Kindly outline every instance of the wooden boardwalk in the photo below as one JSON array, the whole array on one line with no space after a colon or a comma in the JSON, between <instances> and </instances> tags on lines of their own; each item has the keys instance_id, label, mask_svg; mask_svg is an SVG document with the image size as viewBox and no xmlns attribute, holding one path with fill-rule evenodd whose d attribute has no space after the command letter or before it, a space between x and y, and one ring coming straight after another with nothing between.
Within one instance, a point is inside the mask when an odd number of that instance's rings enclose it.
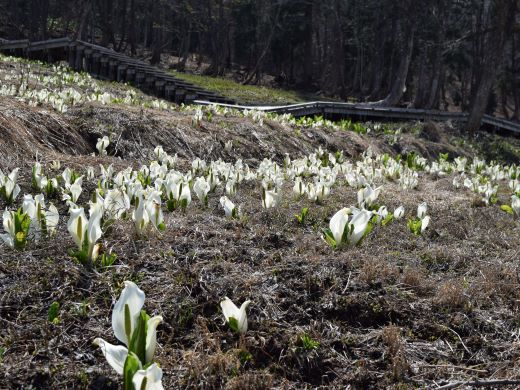
<instances>
[{"instance_id":1,"label":"wooden boardwalk","mask_svg":"<svg viewBox=\"0 0 520 390\"><path fill-rule=\"evenodd\" d=\"M317 101L281 106L253 106L222 104L217 103L217 105L241 110L256 110L273 113L282 114L291 114L296 117L309 116L322 116L333 119L350 118L358 118L362 120L379 119L401 120L440 121L453 121L465 123L468 118L468 113L406 108L386 107L360 103L342 103ZM484 115L482 122L483 125L496 129L514 133L520 135L520 124L509 120L498 118L488 115ZM202 105L209 105L216 104L208 101L196 100L194 103Z\"/></svg>"},{"instance_id":2,"label":"wooden boardwalk","mask_svg":"<svg viewBox=\"0 0 520 390\"><path fill-rule=\"evenodd\" d=\"M78 40L74 41L67 38L62 38L38 42L31 42L27 40L7 41L0 41L0 52L16 56L48 62L67 61L72 69L79 72L84 71L99 79L122 82L128 82L147 93L172 102L189 104L198 99L216 103L234 103L234 101L175 77L171 74L138 60L106 48Z\"/></svg>"},{"instance_id":3,"label":"wooden boardwalk","mask_svg":"<svg viewBox=\"0 0 520 390\"><path fill-rule=\"evenodd\" d=\"M468 113L461 113L405 108L383 107L367 104L324 102L312 102L281 106L249 106L237 105L232 100L194 85L146 63L104 47L81 41L65 38L37 42L31 42L27 40L8 41L0 38L0 51L6 54L49 62L66 61L73 70L87 72L98 79L129 83L149 94L180 104L189 104L193 103L205 105L214 104L242 110L251 109L282 114L289 113L297 117L312 115L322 115L328 118L337 119L344 118L377 119L450 121L467 122ZM492 128L512 132L520 135L520 123L485 115L481 123Z\"/></svg>"}]
</instances>

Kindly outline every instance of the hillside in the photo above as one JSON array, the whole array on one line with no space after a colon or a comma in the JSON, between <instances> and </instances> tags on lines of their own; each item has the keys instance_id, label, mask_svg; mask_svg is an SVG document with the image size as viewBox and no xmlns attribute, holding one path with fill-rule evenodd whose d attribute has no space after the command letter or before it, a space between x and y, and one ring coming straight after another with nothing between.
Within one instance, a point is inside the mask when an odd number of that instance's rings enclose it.
<instances>
[{"instance_id":1,"label":"hillside","mask_svg":"<svg viewBox=\"0 0 520 390\"><path fill-rule=\"evenodd\" d=\"M16 250L0 240L0 383L7 388L120 388L122 380L92 341L100 337L113 344L122 345L112 330L112 313L127 281L132 281L147 295L143 306L150 315L160 315L154 361L161 367L163 388L214 389L396 388L436 387L479 379L490 381L517 378L520 227L519 210L513 211L513 194L520 196L520 140L482 133L469 140L454 123L335 123L319 118L302 119L210 107L179 107L151 98L127 86L101 82L58 68L0 57L0 189L1 210L30 209L31 200L23 195L44 193L47 212L54 203L60 222L42 229L35 218L26 236L14 236L27 241ZM100 217L99 257L92 263L73 254L77 247L67 224L81 206L90 220ZM324 233L334 215L348 207L350 224L358 211L371 217L364 237L357 245L351 242L354 233L345 233L346 242L334 249ZM249 299L247 332L239 336L226 322L219 304L227 296L238 305ZM208 195L207 207L196 194L195 184L202 181L216 187ZM129 196L121 209L113 210L107 201L116 194ZM227 216L220 201L226 195L236 206L237 216ZM418 206L426 202L429 225L421 232L425 219L417 216ZM12 203L8 202L9 182L21 187ZM104 135L110 139L105 153L96 147ZM309 212L301 223L295 217L306 207ZM41 185L56 180L55 192ZM117 255L113 264L106 263L111 254Z\"/></svg>"}]
</instances>

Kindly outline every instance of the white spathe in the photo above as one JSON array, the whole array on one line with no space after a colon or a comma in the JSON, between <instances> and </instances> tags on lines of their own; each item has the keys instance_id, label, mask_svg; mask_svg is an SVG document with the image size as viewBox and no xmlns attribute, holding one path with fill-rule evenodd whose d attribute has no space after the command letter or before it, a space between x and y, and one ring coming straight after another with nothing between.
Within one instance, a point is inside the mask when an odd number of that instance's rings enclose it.
<instances>
[{"instance_id":1,"label":"white spathe","mask_svg":"<svg viewBox=\"0 0 520 390\"><path fill-rule=\"evenodd\" d=\"M163 316L154 316L147 321L146 338L146 344L145 348L146 362L150 363L153 359L157 343L156 335L157 327L163 320Z\"/></svg>"},{"instance_id":2,"label":"white spathe","mask_svg":"<svg viewBox=\"0 0 520 390\"><path fill-rule=\"evenodd\" d=\"M138 370L134 375L132 379L133 384L135 389L148 390L163 390L162 379L162 369L155 363L149 366L146 370ZM143 381L146 384L143 388Z\"/></svg>"},{"instance_id":3,"label":"white spathe","mask_svg":"<svg viewBox=\"0 0 520 390\"><path fill-rule=\"evenodd\" d=\"M77 246L79 250L82 250L84 240L86 235L87 225L88 220L87 219L83 208L73 208L69 210L70 214L69 220L67 224L67 228Z\"/></svg>"},{"instance_id":4,"label":"white spathe","mask_svg":"<svg viewBox=\"0 0 520 390\"><path fill-rule=\"evenodd\" d=\"M210 186L206 179L202 177L198 177L195 181L193 188L194 191L200 201L205 204L206 202L207 196L210 190Z\"/></svg>"},{"instance_id":5,"label":"white spathe","mask_svg":"<svg viewBox=\"0 0 520 390\"><path fill-rule=\"evenodd\" d=\"M226 217L231 218L235 212L235 206L233 202L228 198L226 196L222 196L220 199L220 203L223 208L225 212Z\"/></svg>"},{"instance_id":6,"label":"white spathe","mask_svg":"<svg viewBox=\"0 0 520 390\"><path fill-rule=\"evenodd\" d=\"M341 245L343 238L344 230L348 223L349 217L351 210L348 208L343 208L336 213L330 220L329 227L333 235L336 245Z\"/></svg>"},{"instance_id":7,"label":"white spathe","mask_svg":"<svg viewBox=\"0 0 520 390\"><path fill-rule=\"evenodd\" d=\"M353 216L351 221L349 225L353 226L352 232L349 238L349 244L355 245L359 242L365 233L369 222L373 215L373 212L363 209L361 210L353 209Z\"/></svg>"},{"instance_id":8,"label":"white spathe","mask_svg":"<svg viewBox=\"0 0 520 390\"><path fill-rule=\"evenodd\" d=\"M123 375L125 362L128 355L128 349L123 346L118 346L111 344L100 338L95 338L93 343L100 348L107 361L110 365L119 375Z\"/></svg>"},{"instance_id":9,"label":"white spathe","mask_svg":"<svg viewBox=\"0 0 520 390\"><path fill-rule=\"evenodd\" d=\"M220 302L220 306L224 315L226 321L229 323L231 317L237 321L239 333L243 334L247 332L248 326L246 310L251 301L248 300L244 301L239 309L227 296Z\"/></svg>"},{"instance_id":10,"label":"white spathe","mask_svg":"<svg viewBox=\"0 0 520 390\"><path fill-rule=\"evenodd\" d=\"M134 283L130 281L124 281L125 286L121 293L120 297L114 306L112 313L112 328L117 339L128 346L130 342L132 334L136 326L137 319L139 318L141 310L144 304L145 296L144 292Z\"/></svg>"},{"instance_id":11,"label":"white spathe","mask_svg":"<svg viewBox=\"0 0 520 390\"><path fill-rule=\"evenodd\" d=\"M511 207L517 216L520 217L520 197L516 196L518 195L514 195L512 196Z\"/></svg>"},{"instance_id":12,"label":"white spathe","mask_svg":"<svg viewBox=\"0 0 520 390\"><path fill-rule=\"evenodd\" d=\"M399 207L395 209L393 214L395 219L400 219L404 216L405 210L403 206L399 206Z\"/></svg>"},{"instance_id":13,"label":"white spathe","mask_svg":"<svg viewBox=\"0 0 520 390\"><path fill-rule=\"evenodd\" d=\"M427 208L427 203L425 202L422 203L418 205L417 213L417 217L421 219L425 217L426 216Z\"/></svg>"}]
</instances>

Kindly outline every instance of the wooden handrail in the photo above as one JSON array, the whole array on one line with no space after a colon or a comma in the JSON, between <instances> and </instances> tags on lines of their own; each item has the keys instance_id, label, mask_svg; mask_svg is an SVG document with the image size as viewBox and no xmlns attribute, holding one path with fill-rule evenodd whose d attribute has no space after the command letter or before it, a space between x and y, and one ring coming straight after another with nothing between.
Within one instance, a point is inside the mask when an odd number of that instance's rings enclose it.
<instances>
[{"instance_id":1,"label":"wooden handrail","mask_svg":"<svg viewBox=\"0 0 520 390\"><path fill-rule=\"evenodd\" d=\"M369 104L355 103L346 103L315 101L288 105L264 106L236 105L232 100L197 86L151 65L108 48L79 40L72 40L68 38L59 38L44 41L32 42L25 39L12 41L0 39L0 51L16 52L23 51L22 55L28 56L38 52L49 52L53 50L61 49L69 53L69 63L78 64L82 67L85 60L90 61L88 68L90 73L99 78L115 77L113 73L109 76L103 76L98 73L101 65L97 64L98 70L92 69L94 65L94 55L108 57L116 66L116 74L119 65L127 69L126 74L133 77L130 69L139 76L135 75L136 81L140 81L144 85L137 85L147 92L181 103L194 103L204 105L214 104L240 110L256 110L280 114L285 114L289 113L295 116L324 115L328 116L399 119L404 120L417 120L454 121L467 122L468 113L393 107L382 107ZM520 124L512 121L487 115L483 115L482 124L520 134ZM78 58L71 59L71 54L78 54ZM199 100L192 100L188 97L194 97ZM84 53L87 48L88 56Z\"/></svg>"}]
</instances>

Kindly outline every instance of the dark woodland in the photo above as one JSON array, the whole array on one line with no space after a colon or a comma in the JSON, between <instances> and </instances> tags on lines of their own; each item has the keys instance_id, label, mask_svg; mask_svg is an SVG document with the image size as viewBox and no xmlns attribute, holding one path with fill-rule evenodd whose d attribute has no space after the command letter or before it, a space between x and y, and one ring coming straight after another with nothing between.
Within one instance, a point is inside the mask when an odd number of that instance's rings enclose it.
<instances>
[{"instance_id":1,"label":"dark woodland","mask_svg":"<svg viewBox=\"0 0 520 390\"><path fill-rule=\"evenodd\" d=\"M220 76L230 73L243 83L262 83L268 74L278 86L317 92L327 96L375 102L388 106L403 105L419 108L472 112L467 128L472 132L478 127L482 113L494 113L510 119L520 119L519 39L517 18L518 2L514 0L435 0L425 1L403 0L258 0L205 0L156 1L138 0L1 0L0 5L0 36L9 39L27 38L37 40L66 36L93 42L135 55L146 51L151 64L159 64L162 54L172 54L178 57L176 67L182 72L190 55L204 66L204 74Z\"/></svg>"}]
</instances>

